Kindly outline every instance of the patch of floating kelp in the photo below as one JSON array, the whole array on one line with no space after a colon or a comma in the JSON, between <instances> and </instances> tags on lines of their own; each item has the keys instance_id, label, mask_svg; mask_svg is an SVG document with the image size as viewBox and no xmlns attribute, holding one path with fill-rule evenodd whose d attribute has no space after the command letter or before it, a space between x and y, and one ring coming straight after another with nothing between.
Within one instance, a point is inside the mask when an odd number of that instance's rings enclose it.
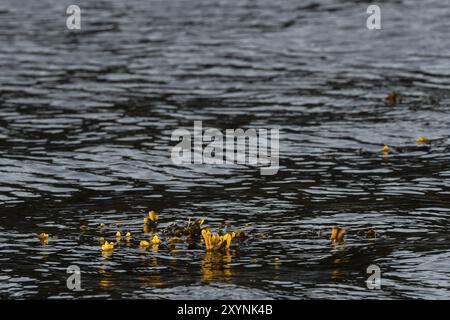
<instances>
[{"instance_id":1,"label":"patch of floating kelp","mask_svg":"<svg viewBox=\"0 0 450 320\"><path fill-rule=\"evenodd\" d=\"M363 228L359 229L350 230L350 231L343 227L339 226L333 226L329 232L322 230L317 231L316 233L319 237L324 238L330 241L332 245L336 246L337 245L341 245L345 243L345 236L350 235L354 238L361 239L359 240L367 239L371 240L379 238L379 234L370 226L367 226Z\"/></svg>"},{"instance_id":2,"label":"patch of floating kelp","mask_svg":"<svg viewBox=\"0 0 450 320\"><path fill-rule=\"evenodd\" d=\"M122 247L121 240L125 239L127 248L136 244L141 251L145 252L150 248L156 253L161 247L174 254L178 251L176 246L180 245L188 249L202 249L206 252L202 264L203 279L207 281L217 278L225 279L232 274L231 268L227 267L231 261L231 257L235 255L247 241L256 241L270 237L270 234L258 232L247 225L243 228L251 228L244 231L236 229L228 222L221 223L215 232L208 225L207 227L204 219L189 219L184 225L173 222L159 231L159 215L151 210L144 220L144 225L151 228L151 234L144 232L145 240L135 235L132 239L131 231L116 230L123 224L110 224L111 229L108 238L107 229L104 223L100 223L100 232L94 228L82 228L81 235L90 230L96 233L102 256L106 259ZM326 239L335 247L346 245L345 236L350 234L352 238L371 240L380 237L371 226L360 230L348 230L341 226L334 226L330 229L318 232L310 231ZM43 245L47 245L49 237L48 233L42 233L37 236ZM275 269L279 268L281 262L277 256L272 261ZM87 239L85 234L81 239Z\"/></svg>"},{"instance_id":3,"label":"patch of floating kelp","mask_svg":"<svg viewBox=\"0 0 450 320\"><path fill-rule=\"evenodd\" d=\"M432 140L424 136L421 136L415 139L416 145L414 146L405 146L392 148L392 147L386 144L384 144L380 150L382 152L383 156L384 157L388 156L391 152L393 150L397 153L412 152L421 151L425 152L429 152L431 149L430 145L431 141Z\"/></svg>"},{"instance_id":4,"label":"patch of floating kelp","mask_svg":"<svg viewBox=\"0 0 450 320\"><path fill-rule=\"evenodd\" d=\"M211 251L224 252L229 250L231 245L232 240L239 241L239 244L243 243L248 237L244 231L240 230L231 231L231 223L220 223L217 233L212 233L210 228L204 226L205 219L189 219L183 226L173 222L163 229L159 230L159 216L155 211L151 210L143 219L144 235L150 234L150 237L146 239L136 239L138 242L138 247L144 250L151 248L156 252L161 245L171 251L175 250L178 244L186 244L188 249L195 249L204 248L206 252ZM103 222L99 224L99 243L103 256L110 256L117 248L122 246L121 241L125 239L127 247L131 246L134 242L130 231L124 231L120 229L123 223L111 224L108 226ZM86 239L89 237L88 233L92 233L94 229L89 228L87 224L83 223L80 227L81 232L80 239ZM43 233L38 237L42 243L48 244L48 234ZM114 228L113 233L108 233ZM254 238L258 237L257 233Z\"/></svg>"}]
</instances>

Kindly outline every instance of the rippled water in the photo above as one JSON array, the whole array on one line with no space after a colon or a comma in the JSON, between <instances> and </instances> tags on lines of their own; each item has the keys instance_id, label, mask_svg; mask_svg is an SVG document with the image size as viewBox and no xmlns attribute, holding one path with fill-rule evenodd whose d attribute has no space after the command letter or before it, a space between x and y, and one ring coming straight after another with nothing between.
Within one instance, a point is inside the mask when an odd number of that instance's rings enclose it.
<instances>
[{"instance_id":1,"label":"rippled water","mask_svg":"<svg viewBox=\"0 0 450 320\"><path fill-rule=\"evenodd\" d=\"M380 1L383 30L370 32L366 27L366 2L353 0L275 1L228 1L222 0L176 1L58 1L1 0L0 7L0 298L339 298L450 298L450 150L449 146L450 58L450 6L444 1ZM276 176L261 176L258 169L249 166L173 165L170 158L172 130L182 127L191 128L195 120L203 120L204 127L224 128L280 128L280 170ZM162 226L200 216L214 229L225 220L253 235L246 244L233 248L229 255L206 254L202 248L191 250L181 244L175 252L162 245L157 252L139 250L138 241L149 237L142 231L142 218L151 207L159 212ZM98 242L100 222L107 225L103 235L112 239L116 229L132 231L132 243L122 241L110 256L102 256ZM65 30L66 9L73 2L82 9L82 32ZM82 292L72 292L66 288L67 267L74 264L82 268ZM366 289L366 267L376 263L382 271L382 290ZM348 231L345 243L334 248L327 238L331 226L344 225ZM392 107L382 100L392 90L402 93L402 102ZM370 240L358 235L371 225L379 236ZM50 233L49 245L42 246L36 238L41 231ZM414 140L423 135L432 141L419 147ZM386 157L379 150L386 142L392 149ZM88 225L89 229L81 232L80 225Z\"/></svg>"}]
</instances>

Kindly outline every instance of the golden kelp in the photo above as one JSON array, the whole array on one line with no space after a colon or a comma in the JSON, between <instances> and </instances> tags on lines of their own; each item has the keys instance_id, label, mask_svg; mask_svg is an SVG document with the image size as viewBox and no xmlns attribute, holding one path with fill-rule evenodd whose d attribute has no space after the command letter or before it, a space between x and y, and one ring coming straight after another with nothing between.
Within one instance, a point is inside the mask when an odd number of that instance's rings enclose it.
<instances>
[{"instance_id":1,"label":"golden kelp","mask_svg":"<svg viewBox=\"0 0 450 320\"><path fill-rule=\"evenodd\" d=\"M333 227L331 231L331 235L330 240L333 241L331 242L336 244L338 243L342 243L346 232L345 228L341 227Z\"/></svg>"}]
</instances>

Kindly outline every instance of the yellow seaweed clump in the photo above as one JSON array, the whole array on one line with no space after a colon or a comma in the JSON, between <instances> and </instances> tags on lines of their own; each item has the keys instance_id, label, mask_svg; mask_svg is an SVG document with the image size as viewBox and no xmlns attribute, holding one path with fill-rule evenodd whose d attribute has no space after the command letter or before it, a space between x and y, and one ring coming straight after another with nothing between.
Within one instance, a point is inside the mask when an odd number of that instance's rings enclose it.
<instances>
[{"instance_id":1,"label":"yellow seaweed clump","mask_svg":"<svg viewBox=\"0 0 450 320\"><path fill-rule=\"evenodd\" d=\"M148 215L149 221L150 221L156 224L158 220L159 216L152 210L150 211L149 211Z\"/></svg>"},{"instance_id":2,"label":"yellow seaweed clump","mask_svg":"<svg viewBox=\"0 0 450 320\"><path fill-rule=\"evenodd\" d=\"M47 233L43 233L39 234L39 240L48 240L49 236Z\"/></svg>"},{"instance_id":3,"label":"yellow seaweed clump","mask_svg":"<svg viewBox=\"0 0 450 320\"><path fill-rule=\"evenodd\" d=\"M205 246L207 251L218 251L223 250L228 251L232 240L235 236L235 232L230 232L223 235L217 234L212 234L208 228L204 228L206 229L202 229L201 233L204 240Z\"/></svg>"},{"instance_id":4,"label":"yellow seaweed clump","mask_svg":"<svg viewBox=\"0 0 450 320\"><path fill-rule=\"evenodd\" d=\"M333 227L331 231L331 235L330 239L334 244L341 243L343 242L344 236L346 232L345 228L339 227Z\"/></svg>"},{"instance_id":5,"label":"yellow seaweed clump","mask_svg":"<svg viewBox=\"0 0 450 320\"><path fill-rule=\"evenodd\" d=\"M147 226L153 228L157 226L159 216L158 215L155 211L151 210L152 211L149 211L148 215L144 217L144 232Z\"/></svg>"},{"instance_id":6,"label":"yellow seaweed clump","mask_svg":"<svg viewBox=\"0 0 450 320\"><path fill-rule=\"evenodd\" d=\"M38 237L41 244L43 245L47 245L48 243L49 235L46 233L40 233Z\"/></svg>"},{"instance_id":7,"label":"yellow seaweed clump","mask_svg":"<svg viewBox=\"0 0 450 320\"><path fill-rule=\"evenodd\" d=\"M421 144L429 142L430 140L429 138L422 136L420 138L419 136L416 140L416 143L419 144Z\"/></svg>"},{"instance_id":8,"label":"yellow seaweed clump","mask_svg":"<svg viewBox=\"0 0 450 320\"><path fill-rule=\"evenodd\" d=\"M156 246L160 244L161 242L161 240L157 237L159 236L155 235L154 236L151 241L154 246L156 245Z\"/></svg>"},{"instance_id":9,"label":"yellow seaweed clump","mask_svg":"<svg viewBox=\"0 0 450 320\"><path fill-rule=\"evenodd\" d=\"M106 241L105 241L101 248L102 248L102 251L107 252L109 252L113 251L114 247L114 243Z\"/></svg>"},{"instance_id":10,"label":"yellow seaweed clump","mask_svg":"<svg viewBox=\"0 0 450 320\"><path fill-rule=\"evenodd\" d=\"M145 249L146 248L150 246L150 243L147 241L144 240L140 241L140 247Z\"/></svg>"}]
</instances>

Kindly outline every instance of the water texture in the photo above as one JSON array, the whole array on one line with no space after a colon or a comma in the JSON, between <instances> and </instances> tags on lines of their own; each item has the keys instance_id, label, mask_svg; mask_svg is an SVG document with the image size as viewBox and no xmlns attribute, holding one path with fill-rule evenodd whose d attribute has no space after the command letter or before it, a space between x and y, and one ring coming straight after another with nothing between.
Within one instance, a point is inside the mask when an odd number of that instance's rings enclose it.
<instances>
[{"instance_id":1,"label":"water texture","mask_svg":"<svg viewBox=\"0 0 450 320\"><path fill-rule=\"evenodd\" d=\"M179 298L197 299L216 298L359 299L450 298L450 112L450 5L445 1L377 1L382 10L382 30L372 32L366 28L368 2L352 0L276 1L175 0L167 1L122 0L109 1L1 0L0 13L0 298ZM280 170L275 176L261 176L258 168L245 165L174 165L170 159L172 131L179 128L192 128L194 120L202 120L205 128L280 128ZM228 255L206 254L202 246L192 251L181 244L175 252L162 245L157 252L139 250L138 242L149 237L142 231L142 218L151 208L158 211L162 228L173 222L183 223L189 218L203 218L214 230L225 220L253 235L244 245L234 246ZM111 256L102 256L98 240L100 223L106 223L104 234L109 240L118 229L132 232L132 241L119 243ZM82 31L67 31L65 10L69 4L78 4L82 11ZM80 266L83 291L76 292L66 289L67 266ZM366 267L378 264L382 273L382 290L366 289ZM347 229L345 244L332 247L326 233L337 224ZM395 89L403 98L395 107L385 103L384 97ZM378 233L377 239L367 239L359 234L370 226ZM36 237L41 231L50 233L49 245L41 245ZM415 138L424 136L432 140L419 147ZM379 152L384 143L392 148L387 156Z\"/></svg>"}]
</instances>

